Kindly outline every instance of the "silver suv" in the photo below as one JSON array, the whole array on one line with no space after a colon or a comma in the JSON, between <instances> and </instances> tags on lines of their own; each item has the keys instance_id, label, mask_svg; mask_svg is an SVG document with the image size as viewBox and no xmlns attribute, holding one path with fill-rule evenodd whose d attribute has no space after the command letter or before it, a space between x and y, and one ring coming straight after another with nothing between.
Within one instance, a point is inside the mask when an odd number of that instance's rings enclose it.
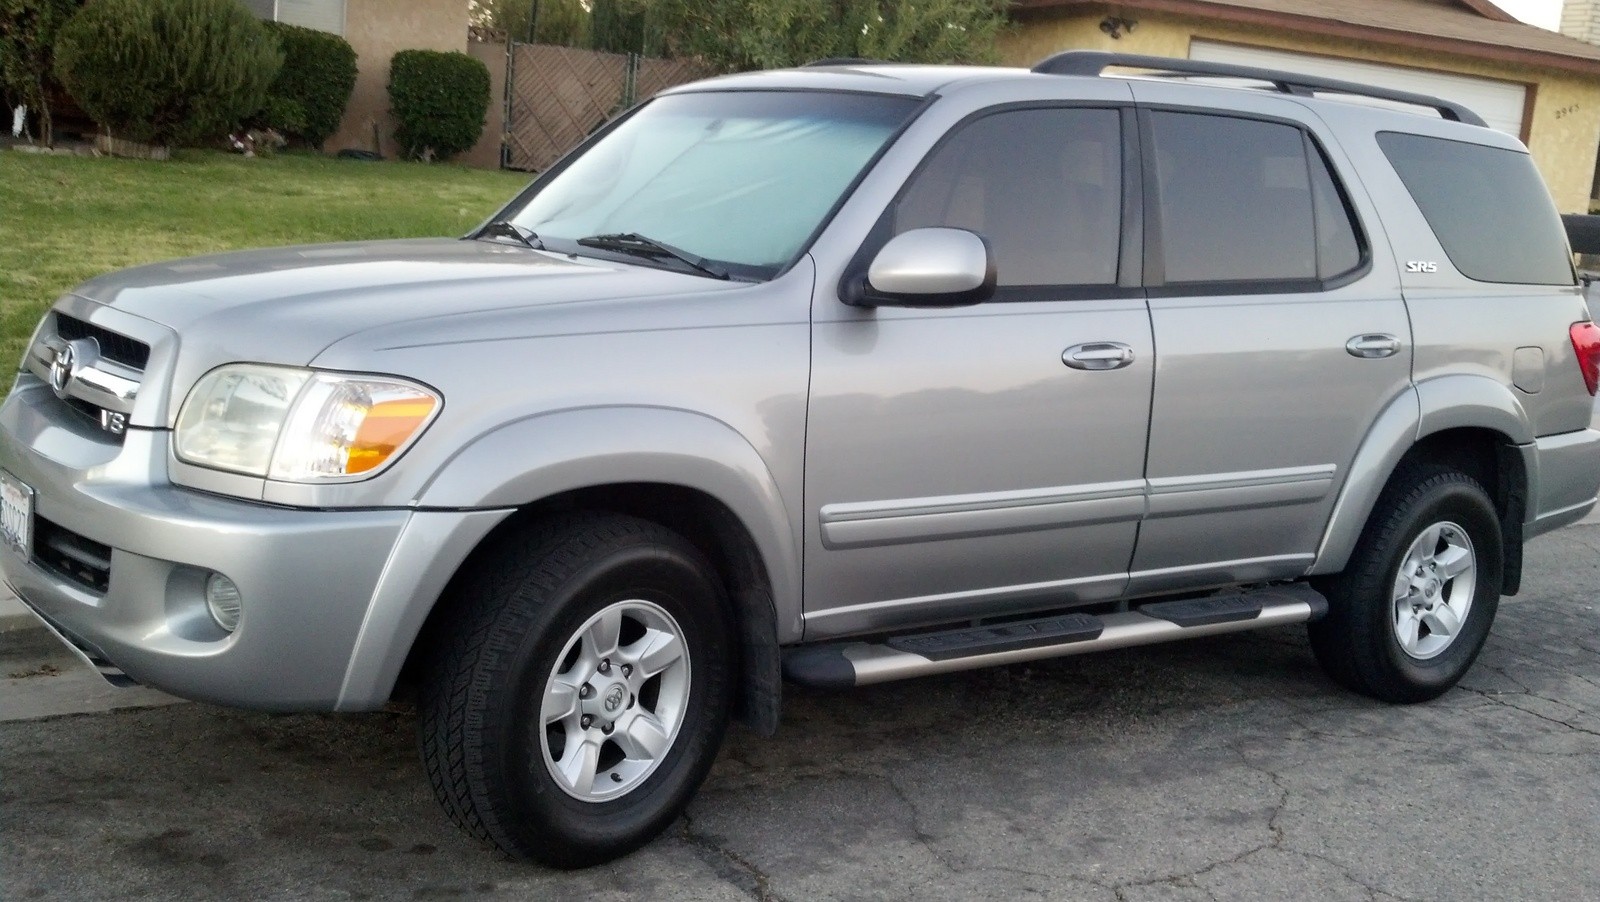
<instances>
[{"instance_id":1,"label":"silver suv","mask_svg":"<svg viewBox=\"0 0 1600 902\"><path fill-rule=\"evenodd\" d=\"M60 299L40 325L0 415L3 577L46 624L109 676L216 703L272 710L369 710L416 686L423 759L439 800L460 826L511 854L576 867L634 850L673 821L709 770L730 715L775 731L783 679L833 688L1306 621L1316 657L1339 684L1392 703L1438 697L1470 667L1503 596L1517 592L1525 540L1583 517L1600 489L1600 434L1591 425L1600 354L1556 212L1523 146L1450 102L1277 72L1071 51L1027 71L846 62L710 80L669 91L609 125L466 238L284 248L147 266L93 280Z\"/></svg>"}]
</instances>

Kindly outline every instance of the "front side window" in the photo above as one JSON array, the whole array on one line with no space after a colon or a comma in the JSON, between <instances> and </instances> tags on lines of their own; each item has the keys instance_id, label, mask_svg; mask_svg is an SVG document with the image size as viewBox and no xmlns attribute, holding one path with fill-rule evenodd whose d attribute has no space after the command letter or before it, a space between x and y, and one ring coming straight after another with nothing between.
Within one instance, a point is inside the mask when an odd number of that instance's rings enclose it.
<instances>
[{"instance_id":1,"label":"front side window","mask_svg":"<svg viewBox=\"0 0 1600 902\"><path fill-rule=\"evenodd\" d=\"M1554 205L1527 153L1414 134L1387 132L1377 135L1378 142L1457 270L1472 280L1497 283L1572 285L1574 280L1564 231Z\"/></svg>"},{"instance_id":2,"label":"front side window","mask_svg":"<svg viewBox=\"0 0 1600 902\"><path fill-rule=\"evenodd\" d=\"M855 180L920 104L916 98L830 92L759 91L674 94L653 101L540 186L509 219L536 234L547 247L565 252L590 253L577 239L599 235L638 234L728 267L737 276L770 278L796 257Z\"/></svg>"},{"instance_id":3,"label":"front side window","mask_svg":"<svg viewBox=\"0 0 1600 902\"><path fill-rule=\"evenodd\" d=\"M893 233L926 227L961 227L986 237L995 253L998 286L1109 286L1117 283L1123 187L1120 115L1114 109L1022 109L994 113L968 123L932 152L893 209Z\"/></svg>"},{"instance_id":4,"label":"front side window","mask_svg":"<svg viewBox=\"0 0 1600 902\"><path fill-rule=\"evenodd\" d=\"M1349 273L1363 260L1361 237L1324 158L1299 128L1286 124L1206 114L1156 112L1149 115L1158 195L1156 214L1166 284L1316 282Z\"/></svg>"}]
</instances>

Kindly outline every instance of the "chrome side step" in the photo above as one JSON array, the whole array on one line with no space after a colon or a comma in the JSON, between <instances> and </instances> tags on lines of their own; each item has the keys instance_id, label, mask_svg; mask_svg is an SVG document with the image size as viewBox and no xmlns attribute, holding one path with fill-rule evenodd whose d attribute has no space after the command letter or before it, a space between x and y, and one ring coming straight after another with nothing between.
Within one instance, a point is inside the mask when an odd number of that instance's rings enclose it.
<instances>
[{"instance_id":1,"label":"chrome side step","mask_svg":"<svg viewBox=\"0 0 1600 902\"><path fill-rule=\"evenodd\" d=\"M1146 604L1127 612L1098 615L1070 613L993 625L890 637L880 643L850 642L798 647L784 653L784 676L798 683L825 688L847 688L922 676L1284 625L1318 619L1327 613L1327 601L1307 584L1299 583L1204 598Z\"/></svg>"}]
</instances>

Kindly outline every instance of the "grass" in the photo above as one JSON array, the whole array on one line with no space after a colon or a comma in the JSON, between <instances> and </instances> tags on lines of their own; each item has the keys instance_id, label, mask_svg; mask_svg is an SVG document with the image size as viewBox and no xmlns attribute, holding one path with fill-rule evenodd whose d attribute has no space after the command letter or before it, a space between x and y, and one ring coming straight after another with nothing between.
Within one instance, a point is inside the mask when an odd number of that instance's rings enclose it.
<instances>
[{"instance_id":1,"label":"grass","mask_svg":"<svg viewBox=\"0 0 1600 902\"><path fill-rule=\"evenodd\" d=\"M36 155L0 150L0 360L6 368L19 359L36 323L53 300L78 283L106 271L166 259L243 248L333 241L462 234L508 199L528 180L526 174L475 170L446 165L359 162L296 154L253 159L213 152L183 152L169 162Z\"/></svg>"}]
</instances>

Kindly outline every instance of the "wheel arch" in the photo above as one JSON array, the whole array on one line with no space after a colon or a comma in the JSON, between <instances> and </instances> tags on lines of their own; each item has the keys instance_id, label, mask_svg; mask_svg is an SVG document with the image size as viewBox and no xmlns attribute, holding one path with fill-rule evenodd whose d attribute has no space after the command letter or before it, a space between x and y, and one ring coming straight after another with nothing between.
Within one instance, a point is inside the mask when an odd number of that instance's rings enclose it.
<instances>
[{"instance_id":1,"label":"wheel arch","mask_svg":"<svg viewBox=\"0 0 1600 902\"><path fill-rule=\"evenodd\" d=\"M748 441L721 421L690 412L657 408L594 408L533 417L496 430L464 449L430 483L420 501L428 507L498 512L497 522L478 532L465 552L437 561L452 570L440 593L419 593L384 637L372 636L370 646L357 649L345 686L359 668L369 694L386 692L411 671L448 610L449 586L492 543L537 518L566 510L605 510L649 519L683 535L711 561L726 585L740 639L741 683L738 715L760 732L775 731L782 688L778 643L787 632L799 635L799 555L784 496L762 457ZM370 699L352 698L340 707L366 707Z\"/></svg>"},{"instance_id":2,"label":"wheel arch","mask_svg":"<svg viewBox=\"0 0 1600 902\"><path fill-rule=\"evenodd\" d=\"M1486 488L1499 516L1503 543L1504 576L1501 594L1514 596L1520 587L1523 535L1529 489L1537 477L1537 459L1531 452L1533 433L1526 412L1507 386L1486 376L1452 375L1424 381L1395 399L1377 418L1354 458L1309 575L1327 575L1343 570L1385 487L1403 464L1419 459L1449 465L1468 474Z\"/></svg>"}]
</instances>

